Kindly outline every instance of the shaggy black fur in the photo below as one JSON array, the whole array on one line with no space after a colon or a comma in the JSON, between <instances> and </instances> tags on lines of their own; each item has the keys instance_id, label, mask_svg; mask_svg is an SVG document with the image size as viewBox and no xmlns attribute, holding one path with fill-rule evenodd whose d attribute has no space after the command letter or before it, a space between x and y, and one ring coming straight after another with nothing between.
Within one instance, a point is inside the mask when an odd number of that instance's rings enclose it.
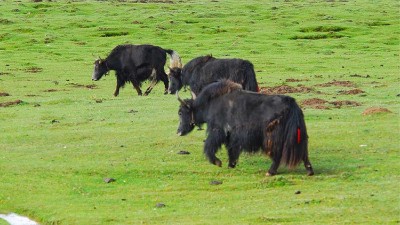
<instances>
[{"instance_id":1,"label":"shaggy black fur","mask_svg":"<svg viewBox=\"0 0 400 225\"><path fill-rule=\"evenodd\" d=\"M227 80L223 80L211 84L205 87L195 100L184 100L179 109L180 121L178 133L184 135L190 132L194 128L194 124L199 125L207 123L207 137L204 147L204 152L211 163L220 166L222 163L215 155L223 143L228 150L229 160L229 167L235 167L238 161L239 156L242 151L255 152L261 149L271 158L273 162L267 174L268 175L275 175L280 163L282 163L290 168L296 167L302 160L310 176L314 173L308 158L308 139L306 127L302 111L292 97L280 95L266 95L242 90L239 85Z\"/></svg>"},{"instance_id":2,"label":"shaggy black fur","mask_svg":"<svg viewBox=\"0 0 400 225\"><path fill-rule=\"evenodd\" d=\"M174 94L183 87L189 86L194 95L197 96L206 85L221 79L228 79L233 81L242 85L243 89L251 91L258 92L258 87L256 77L254 70L253 64L246 60L238 59L217 59L209 55L195 58L188 62L183 68L184 69L174 68L170 69L170 83L168 91L169 93Z\"/></svg>"},{"instance_id":3,"label":"shaggy black fur","mask_svg":"<svg viewBox=\"0 0 400 225\"><path fill-rule=\"evenodd\" d=\"M145 95L149 94L157 82L158 83L161 79L165 86L165 93L167 93L168 83L168 77L164 70L164 66L166 62L166 54L168 53L171 57L171 65L180 65L180 57L175 51L161 48L157 46L147 45L129 45L117 45L104 60L100 59L96 60L94 70L92 77L93 80L99 80L103 75L107 74L110 70L114 70L116 72L117 84L114 95L118 96L120 88L124 86L127 82L131 82L133 86L137 91L138 95L142 95L142 92L140 88L142 82L148 79L152 81L148 89L146 90Z\"/></svg>"}]
</instances>

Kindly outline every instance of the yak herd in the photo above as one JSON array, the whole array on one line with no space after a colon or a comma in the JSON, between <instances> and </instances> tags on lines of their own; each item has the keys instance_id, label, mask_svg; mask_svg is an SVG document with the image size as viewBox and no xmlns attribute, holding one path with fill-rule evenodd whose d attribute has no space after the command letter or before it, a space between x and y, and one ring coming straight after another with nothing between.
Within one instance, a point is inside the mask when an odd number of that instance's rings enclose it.
<instances>
[{"instance_id":1,"label":"yak herd","mask_svg":"<svg viewBox=\"0 0 400 225\"><path fill-rule=\"evenodd\" d=\"M91 79L96 81L114 69L117 80L114 96L118 96L120 88L128 82L132 84L138 95L142 95L141 84L146 80L150 80L150 85L143 95L148 95L156 84L161 80L165 87L164 94L175 94L180 103L179 114L178 136L189 134L196 127L207 123L207 137L204 144L204 153L210 162L218 166L222 165L221 160L216 157L216 153L224 143L228 153L228 167L234 168L238 162L241 152L256 152L260 150L271 158L272 163L266 175L271 176L276 174L280 163L292 168L303 162L309 176L314 174L308 155L308 137L303 113L293 97L281 95L266 95L260 93L252 63L242 59L217 59L210 55L194 58L182 67L181 59L176 51L151 45L117 45L105 59L100 58L94 62L94 71ZM181 99L178 94L180 88L190 88L192 99ZM167 53L170 57L169 75L165 73L164 69Z\"/></svg>"}]
</instances>

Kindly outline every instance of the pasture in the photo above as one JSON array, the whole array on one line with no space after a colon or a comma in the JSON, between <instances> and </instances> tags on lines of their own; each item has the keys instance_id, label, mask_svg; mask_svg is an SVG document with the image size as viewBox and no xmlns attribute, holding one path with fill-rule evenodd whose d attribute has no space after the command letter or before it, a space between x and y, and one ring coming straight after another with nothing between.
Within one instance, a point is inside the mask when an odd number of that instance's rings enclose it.
<instances>
[{"instance_id":1,"label":"pasture","mask_svg":"<svg viewBox=\"0 0 400 225\"><path fill-rule=\"evenodd\" d=\"M0 8L0 214L14 212L45 224L399 224L400 202L398 187L400 182L399 127L400 98L399 57L400 18L398 1L368 0L353 1L341 0L293 1L176 0L110 1L23 1L1 0ZM228 169L226 150L222 149L217 156L224 162L222 168L209 164L202 152L205 131L195 131L183 138L176 135L179 104L174 95L163 95L164 87L160 82L148 96L139 96L129 83L117 97L113 97L116 81L113 72L95 83L91 79L94 60L99 56L103 58L117 45L125 43L156 45L178 51L184 64L194 57L210 54L218 58L244 58L253 63L262 92L287 94L295 98L304 111L309 137L309 155L316 174L309 178L302 164L293 171L280 167L275 177L264 177L272 161L263 155L241 155L236 169ZM190 93L181 91L180 96L189 98ZM106 183L104 178L114 178L114 182ZM191 154L177 154L184 150ZM147 89L148 82L141 87Z\"/></svg>"}]
</instances>

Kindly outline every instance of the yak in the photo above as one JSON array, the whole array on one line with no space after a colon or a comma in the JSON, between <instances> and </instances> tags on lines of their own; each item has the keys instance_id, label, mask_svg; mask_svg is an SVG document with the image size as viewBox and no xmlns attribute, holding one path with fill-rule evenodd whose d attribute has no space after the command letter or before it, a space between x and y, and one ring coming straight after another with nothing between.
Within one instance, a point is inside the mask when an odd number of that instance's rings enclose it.
<instances>
[{"instance_id":1,"label":"yak","mask_svg":"<svg viewBox=\"0 0 400 225\"><path fill-rule=\"evenodd\" d=\"M207 123L207 137L204 144L204 152L210 163L221 166L222 162L215 155L224 143L228 152L229 162L228 167L233 168L237 165L239 156L242 151L249 152L256 152L261 150L272 159L272 163L266 175L271 176L276 175L278 167L282 163L290 168L295 168L302 160L309 176L314 174L308 155L308 138L303 113L293 97L281 95L267 95L243 90L241 85L228 80L221 80L206 86L195 99L187 99L183 100L177 96L180 103L179 112L179 126L177 132L180 136L188 134L196 126Z\"/></svg>"},{"instance_id":2,"label":"yak","mask_svg":"<svg viewBox=\"0 0 400 225\"><path fill-rule=\"evenodd\" d=\"M114 70L117 80L116 89L113 96L118 96L120 88L124 86L127 82L131 82L133 86L137 91L138 95L142 95L141 85L143 81L147 80L151 81L150 85L145 92L144 95L148 95L157 83L161 80L165 86L165 90L164 94L167 94L168 84L169 82L168 77L164 70L164 66L166 62L166 56L167 52L171 56L170 67L182 68L181 59L176 51L168 49L164 49L160 47L151 45L135 45L127 44L125 45L119 45L114 48L108 56L104 59L99 58L94 63L94 71L91 79L95 81L100 80L103 75L107 75L110 70Z\"/></svg>"},{"instance_id":3,"label":"yak","mask_svg":"<svg viewBox=\"0 0 400 225\"><path fill-rule=\"evenodd\" d=\"M217 59L210 55L206 56L202 56L195 58L190 61L182 68L170 68L170 72L169 76L170 82L168 89L169 94L174 94L182 88L189 86L192 93L193 100L206 85L221 79L228 79L240 84L245 90L259 92L253 64L247 60L239 59Z\"/></svg>"}]
</instances>

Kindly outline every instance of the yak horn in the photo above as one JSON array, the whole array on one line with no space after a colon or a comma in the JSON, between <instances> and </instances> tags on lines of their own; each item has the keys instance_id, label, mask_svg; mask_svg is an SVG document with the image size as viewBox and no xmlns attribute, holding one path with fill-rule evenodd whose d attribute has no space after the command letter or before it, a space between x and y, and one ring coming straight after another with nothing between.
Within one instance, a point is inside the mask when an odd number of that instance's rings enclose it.
<instances>
[{"instance_id":1,"label":"yak horn","mask_svg":"<svg viewBox=\"0 0 400 225\"><path fill-rule=\"evenodd\" d=\"M189 108L191 107L184 101L184 100L180 98L178 93L179 93L177 90L176 94L177 100L183 105Z\"/></svg>"}]
</instances>

